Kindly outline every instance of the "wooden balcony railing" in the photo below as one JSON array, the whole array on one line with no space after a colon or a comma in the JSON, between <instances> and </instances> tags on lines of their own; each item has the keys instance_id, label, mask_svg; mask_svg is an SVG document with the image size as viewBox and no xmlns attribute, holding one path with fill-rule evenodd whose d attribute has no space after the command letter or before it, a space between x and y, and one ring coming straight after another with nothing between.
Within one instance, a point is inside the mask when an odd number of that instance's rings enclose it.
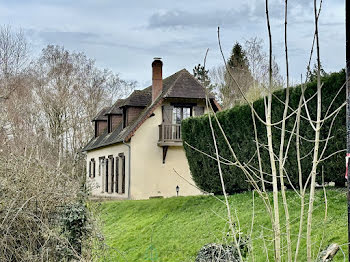
<instances>
[{"instance_id":1,"label":"wooden balcony railing","mask_svg":"<svg viewBox=\"0 0 350 262\"><path fill-rule=\"evenodd\" d=\"M182 144L181 131L181 124L161 124L163 125L159 125L159 140L158 144L161 145Z\"/></svg>"}]
</instances>

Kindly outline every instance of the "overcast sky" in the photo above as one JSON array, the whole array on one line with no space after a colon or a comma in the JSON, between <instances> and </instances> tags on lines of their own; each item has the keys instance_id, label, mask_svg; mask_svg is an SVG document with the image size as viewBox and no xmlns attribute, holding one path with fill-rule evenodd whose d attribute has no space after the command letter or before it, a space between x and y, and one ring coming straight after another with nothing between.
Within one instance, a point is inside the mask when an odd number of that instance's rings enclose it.
<instances>
[{"instance_id":1,"label":"overcast sky","mask_svg":"<svg viewBox=\"0 0 350 262\"><path fill-rule=\"evenodd\" d=\"M0 0L0 24L11 25L14 29L22 28L30 41L33 52L37 54L48 44L62 45L69 50L82 51L96 60L98 66L110 69L120 74L122 78L139 81L139 88L144 87L151 82L151 63L154 57L162 57L164 64L164 77L184 68L191 72L195 64L202 63L206 48L210 49L207 62L208 68L222 64L217 42L217 26L221 27L221 39L225 54L228 56L233 45L237 41L243 44L246 39L257 36L267 44L267 33L265 15L264 0L158 0L51 0ZM321 57L323 66L326 71L338 71L345 66L345 29L344 0L324 0L320 20ZM314 21L313 20L313 0L289 0L289 46L290 70L295 82L299 79L301 73L305 74L305 70L312 42ZM273 39L273 53L281 68L281 72L284 73L284 49L283 45L284 1L270 0L270 11Z\"/></svg>"}]
</instances>

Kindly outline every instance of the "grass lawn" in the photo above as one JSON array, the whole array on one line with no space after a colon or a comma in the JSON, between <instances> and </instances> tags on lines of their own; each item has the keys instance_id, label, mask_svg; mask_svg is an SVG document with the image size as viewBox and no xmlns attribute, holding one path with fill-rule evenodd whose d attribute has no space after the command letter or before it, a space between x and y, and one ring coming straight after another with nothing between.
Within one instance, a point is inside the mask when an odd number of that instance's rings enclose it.
<instances>
[{"instance_id":1,"label":"grass lawn","mask_svg":"<svg viewBox=\"0 0 350 262\"><path fill-rule=\"evenodd\" d=\"M231 238L227 236L228 228L225 220L226 208L221 202L211 196L197 196L195 197L178 197L163 199L116 201L110 201L99 203L100 216L103 222L103 231L107 245L111 247L104 261L169 261L174 262L194 261L198 250L205 244L214 242L223 244ZM347 210L346 191L338 189L327 190L328 208L328 219L324 224L324 196L322 190L317 190L313 223L313 230L314 252L318 251L322 237L324 235L323 248L331 243L345 244L347 240ZM255 192L254 224L252 237L255 261L266 261L265 244L269 254L269 258L273 261L271 234L271 225L264 205ZM240 226L243 235L248 234L251 230L253 206L253 195L251 191L230 196L229 200L236 224ZM288 190L287 195L290 207L289 211L292 223L292 234L297 234L299 225L299 197L293 192ZM305 238L301 244L301 248L298 261L306 261ZM343 254L340 250L335 257L335 261L343 261ZM342 249L347 257L347 246L343 244ZM248 261L252 261L252 256L248 256ZM155 259L151 260L151 251ZM279 209L283 212L283 208L281 204ZM282 224L282 235L285 229ZM281 224L283 221L283 214L281 215ZM294 235L292 242L296 243ZM264 241L261 234L265 236Z\"/></svg>"}]
</instances>

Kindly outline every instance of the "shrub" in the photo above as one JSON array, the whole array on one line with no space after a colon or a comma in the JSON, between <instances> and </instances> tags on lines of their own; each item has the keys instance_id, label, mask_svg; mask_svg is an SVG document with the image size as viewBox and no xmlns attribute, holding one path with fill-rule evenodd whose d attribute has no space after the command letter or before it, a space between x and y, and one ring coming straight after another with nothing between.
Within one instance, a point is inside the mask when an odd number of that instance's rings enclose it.
<instances>
[{"instance_id":1,"label":"shrub","mask_svg":"<svg viewBox=\"0 0 350 262\"><path fill-rule=\"evenodd\" d=\"M210 261L224 262L228 261L235 262L239 262L241 261L239 257L237 249L233 244L229 245L224 245L212 243L213 244L208 244L202 247L198 253L195 262L212 262ZM243 246L241 249L241 253L247 247Z\"/></svg>"},{"instance_id":2,"label":"shrub","mask_svg":"<svg viewBox=\"0 0 350 262\"><path fill-rule=\"evenodd\" d=\"M192 149L186 143L215 157L215 151L207 114L203 116L187 119L182 122L182 137L187 158L194 181L203 190L215 193L222 193L221 185L216 161ZM252 115L249 105L242 105L216 114L233 148L237 154L241 162L250 164L258 170L257 158L253 156L256 151ZM333 73L323 78L322 99L322 117L326 114L328 108L334 98L335 99L330 112L340 106L345 100L345 87L340 91L339 96L335 97L345 81L345 69L337 73ZM300 134L303 138L300 143L302 160L303 178L306 181L312 166L312 155L314 132L307 119L302 119L300 123ZM334 121L331 137L325 152L324 157L328 156L332 153L346 148L346 130L345 107L343 107ZM325 181L334 181L337 186L344 186L344 154L339 153L332 156L320 163L318 173L323 166ZM234 166L222 165L225 186L228 193L238 192L247 190L251 187L241 169ZM285 167L291 181L296 188L298 184L298 174L296 156L295 135L291 141L289 152ZM281 101L285 101L285 90L279 90L274 93L272 104L272 122L277 122L282 119L284 105ZM225 158L232 160L232 156L214 119L212 119L220 155ZM298 106L301 90L300 85L290 89L290 107L295 110ZM266 127L255 117L259 142L263 145L267 145ZM262 145L260 149L262 161L263 171L270 173L270 163L268 151ZM280 130L278 125L273 128L274 151L278 152L280 141ZM264 119L264 102L262 98L252 104L260 117ZM305 98L311 98L316 91L316 82L311 82L306 85ZM316 119L316 98L312 98L308 103L308 107L312 119ZM326 139L332 120L328 119L324 124L321 131L321 139ZM286 120L286 130L292 131L295 120L295 114ZM326 142L320 142L321 152ZM304 107L301 115L307 116ZM286 132L286 139L289 139L290 133ZM321 175L316 177L321 184ZM270 176L266 176L265 180L270 180ZM287 186L291 185L286 180ZM291 108L288 113L292 112Z\"/></svg>"},{"instance_id":3,"label":"shrub","mask_svg":"<svg viewBox=\"0 0 350 262\"><path fill-rule=\"evenodd\" d=\"M84 259L92 258L91 245L93 234L98 231L87 205L86 192L80 189L79 173L71 172L65 172L60 168L39 158L32 158L32 154L24 155L4 154L0 153L0 233L1 237L0 248L0 261L66 261Z\"/></svg>"},{"instance_id":4,"label":"shrub","mask_svg":"<svg viewBox=\"0 0 350 262\"><path fill-rule=\"evenodd\" d=\"M58 219L61 230L61 235L65 237L69 244L69 248L65 245L58 245L57 248L58 253L61 258L72 259L79 259L82 254L83 241L89 238L89 234L91 234L92 228L90 224L89 217L89 211L87 207L87 193L83 185L81 190L78 194L77 198L74 202L70 203L63 207L59 211L59 215Z\"/></svg>"}]
</instances>

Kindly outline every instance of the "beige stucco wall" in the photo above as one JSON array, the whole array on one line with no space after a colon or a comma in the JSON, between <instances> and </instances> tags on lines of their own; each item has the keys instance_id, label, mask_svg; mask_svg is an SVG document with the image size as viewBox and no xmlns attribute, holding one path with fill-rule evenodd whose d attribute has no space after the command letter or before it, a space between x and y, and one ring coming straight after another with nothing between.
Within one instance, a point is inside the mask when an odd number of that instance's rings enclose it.
<instances>
[{"instance_id":1,"label":"beige stucco wall","mask_svg":"<svg viewBox=\"0 0 350 262\"><path fill-rule=\"evenodd\" d=\"M94 150L87 152L87 182L91 187L92 195L97 196L117 197L122 198L128 198L128 189L129 183L128 179L129 161L129 150L127 146L121 143L121 144L112 145L104 148ZM112 193L102 192L102 178L103 180L102 174L99 174L99 158L102 157L108 158L109 155L113 155L114 158L118 156L119 153L123 153L125 157L125 194ZM96 172L95 178L89 178L89 161L94 158L95 159L96 167Z\"/></svg>"},{"instance_id":2,"label":"beige stucco wall","mask_svg":"<svg viewBox=\"0 0 350 262\"><path fill-rule=\"evenodd\" d=\"M168 197L176 196L176 186L180 187L179 194L181 196L198 195L203 193L195 187L190 172L184 149L182 146L169 146L165 162L163 165L163 148L157 145L159 137L159 131L158 127L162 122L162 107L160 106L154 110L154 115L146 120L135 133L130 142L131 150L130 199L146 199L157 196ZM115 145L87 152L87 180L92 186L92 194L96 196L108 196L128 198L129 172L129 160L128 147L121 143ZM126 193L122 195L115 193L101 193L102 177L98 172L99 157L111 155L115 157L120 153L124 153L125 157L126 187ZM89 168L88 163L93 157L96 162L96 176L94 179L88 177ZM183 178L176 174L174 170L175 169ZM198 106L205 106L204 102Z\"/></svg>"},{"instance_id":3,"label":"beige stucco wall","mask_svg":"<svg viewBox=\"0 0 350 262\"><path fill-rule=\"evenodd\" d=\"M147 119L135 133L131 140L131 152L132 156L131 173L131 196L135 199L143 199L155 196L160 196L167 197L176 196L176 185L180 187L179 196L197 195L202 194L200 190L193 186L193 182L184 150L182 146L169 146L165 162L163 165L163 148L157 145L159 137L158 127L162 122L162 108L158 107L154 112L154 116ZM174 171L174 168L182 177L178 176Z\"/></svg>"}]
</instances>

